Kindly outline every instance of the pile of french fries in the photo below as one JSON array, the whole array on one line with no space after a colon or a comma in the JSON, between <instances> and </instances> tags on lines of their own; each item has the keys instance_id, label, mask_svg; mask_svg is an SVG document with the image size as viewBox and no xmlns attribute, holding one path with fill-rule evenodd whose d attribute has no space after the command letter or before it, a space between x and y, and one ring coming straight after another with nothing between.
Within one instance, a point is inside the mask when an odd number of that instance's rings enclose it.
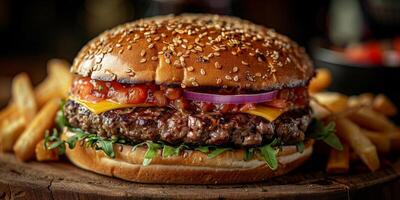
<instances>
[{"instance_id":1,"label":"pile of french fries","mask_svg":"<svg viewBox=\"0 0 400 200\"><path fill-rule=\"evenodd\" d=\"M400 150L400 129L388 118L397 115L397 108L389 98L382 94L376 95L367 93L356 96L347 96L339 93L322 91L328 86L331 80L329 71L325 69L319 69L316 76L311 82L309 90L313 99L311 105L317 118L336 121L336 134L340 139L344 147L342 151L331 149L326 169L330 173L346 173L349 169L351 159L360 159L372 172L380 168L380 161L379 156L384 156L394 151Z\"/></svg>"},{"instance_id":2,"label":"pile of french fries","mask_svg":"<svg viewBox=\"0 0 400 200\"><path fill-rule=\"evenodd\" d=\"M60 99L66 97L73 77L69 71L70 64L63 60L53 59L48 62L47 70L48 75L43 82L34 88L31 83L29 76L24 73L19 74L13 79L12 86L12 95L11 100L5 108L0 111L0 151L3 152L13 151L18 159L22 161L27 161L35 158L36 155L37 160L54 160L58 158L54 151L49 151L44 148L43 139L47 130L54 126L54 120L56 113L59 109L60 105Z\"/></svg>"}]
</instances>

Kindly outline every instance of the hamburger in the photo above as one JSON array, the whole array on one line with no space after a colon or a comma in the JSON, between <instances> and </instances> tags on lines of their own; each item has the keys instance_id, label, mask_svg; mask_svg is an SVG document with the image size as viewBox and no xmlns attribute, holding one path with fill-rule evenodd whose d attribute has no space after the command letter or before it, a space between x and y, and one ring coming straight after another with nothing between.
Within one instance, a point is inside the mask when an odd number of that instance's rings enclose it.
<instances>
[{"instance_id":1,"label":"hamburger","mask_svg":"<svg viewBox=\"0 0 400 200\"><path fill-rule=\"evenodd\" d=\"M234 17L200 14L186 14L177 16L162 16L144 19L125 24L104 32L84 46L75 59L71 71L75 76L68 98L63 105L61 115L65 125L62 138L68 145L66 156L77 166L90 171L131 181L148 183L211 184L243 183L266 180L289 172L299 166L311 155L313 140L308 138L306 134L311 118L307 86L314 73L313 66L303 48L288 38L270 29Z\"/></svg>"}]
</instances>

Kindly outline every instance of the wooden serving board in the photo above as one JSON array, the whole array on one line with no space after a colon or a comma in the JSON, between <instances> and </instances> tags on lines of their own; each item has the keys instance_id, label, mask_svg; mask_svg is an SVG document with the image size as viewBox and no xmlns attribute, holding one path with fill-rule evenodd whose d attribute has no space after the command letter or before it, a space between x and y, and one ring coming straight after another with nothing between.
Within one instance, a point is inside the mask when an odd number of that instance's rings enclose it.
<instances>
[{"instance_id":1,"label":"wooden serving board","mask_svg":"<svg viewBox=\"0 0 400 200\"><path fill-rule=\"evenodd\" d=\"M252 199L257 198L282 199L400 199L400 159L389 161L384 161L382 169L374 173L364 172L352 173L348 176L329 176L323 172L323 165L315 164L314 160L308 162L299 169L286 175L262 183L227 185L169 185L132 183L109 177L99 175L79 169L66 161L45 163L35 162L24 163L17 161L13 154L0 154L0 199L33 199L37 200L56 199L161 199Z\"/></svg>"}]
</instances>

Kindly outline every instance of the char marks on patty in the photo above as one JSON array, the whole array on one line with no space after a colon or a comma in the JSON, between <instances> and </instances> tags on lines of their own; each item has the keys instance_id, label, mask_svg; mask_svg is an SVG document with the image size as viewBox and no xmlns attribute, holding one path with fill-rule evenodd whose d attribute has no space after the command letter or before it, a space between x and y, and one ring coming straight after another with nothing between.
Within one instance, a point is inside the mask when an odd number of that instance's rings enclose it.
<instances>
[{"instance_id":1,"label":"char marks on patty","mask_svg":"<svg viewBox=\"0 0 400 200\"><path fill-rule=\"evenodd\" d=\"M111 137L112 135L123 136L135 142L142 142L147 140L158 141L163 141L172 144L179 144L184 143L198 145L213 145L224 146L233 145L239 147L245 147L258 146L270 142L273 138L278 137L286 144L294 144L305 139L304 133L311 119L311 111L309 107L288 111L272 122L269 122L261 117L243 113L197 113L181 112L171 108L165 107L142 107L111 110L97 115L91 112L85 107L77 103L72 100L68 100L64 107L65 115L69 122L73 127L80 128L85 131L97 134L104 137Z\"/></svg>"}]
</instances>

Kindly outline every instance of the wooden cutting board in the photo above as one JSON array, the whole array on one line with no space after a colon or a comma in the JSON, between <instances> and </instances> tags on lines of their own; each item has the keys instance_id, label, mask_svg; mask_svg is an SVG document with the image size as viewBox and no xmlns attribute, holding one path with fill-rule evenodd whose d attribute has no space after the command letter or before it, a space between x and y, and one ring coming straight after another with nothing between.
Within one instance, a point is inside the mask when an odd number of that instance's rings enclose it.
<instances>
[{"instance_id":1,"label":"wooden cutting board","mask_svg":"<svg viewBox=\"0 0 400 200\"><path fill-rule=\"evenodd\" d=\"M253 199L257 198L280 199L381 199L400 199L400 159L383 162L383 169L373 173L365 172L353 172L348 176L329 176L323 172L323 166L316 164L312 161L308 162L299 169L289 174L262 183L227 185L176 185L142 184L123 181L115 178L107 177L82 170L65 161L45 163L35 162L24 163L17 161L12 154L0 154L0 199L33 199L37 200L56 199L161 199Z\"/></svg>"}]
</instances>

